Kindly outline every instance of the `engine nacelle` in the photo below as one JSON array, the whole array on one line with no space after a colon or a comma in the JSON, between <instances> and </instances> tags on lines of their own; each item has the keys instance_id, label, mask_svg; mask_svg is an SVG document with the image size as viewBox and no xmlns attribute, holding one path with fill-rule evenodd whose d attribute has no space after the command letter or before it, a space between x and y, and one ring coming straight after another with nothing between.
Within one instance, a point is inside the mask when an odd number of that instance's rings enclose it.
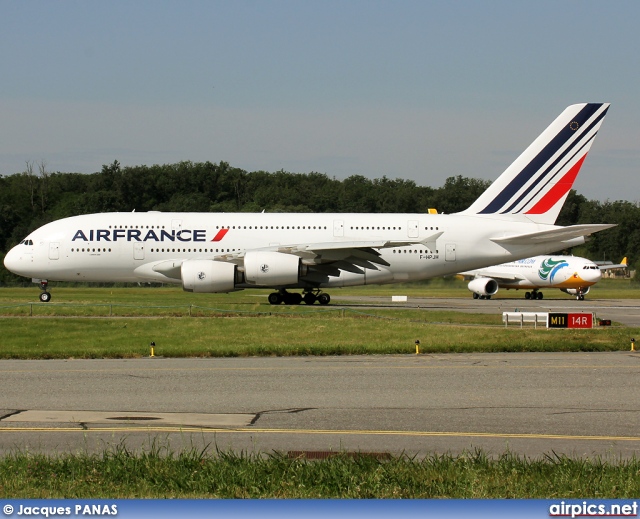
<instances>
[{"instance_id":1,"label":"engine nacelle","mask_svg":"<svg viewBox=\"0 0 640 519\"><path fill-rule=\"evenodd\" d=\"M588 294L590 290L590 287L586 287L584 288L564 288L560 289L561 291L573 296L584 295Z\"/></svg>"},{"instance_id":2,"label":"engine nacelle","mask_svg":"<svg viewBox=\"0 0 640 519\"><path fill-rule=\"evenodd\" d=\"M184 291L203 293L230 292L235 290L235 285L238 280L237 266L231 263L209 260L187 260L182 263L181 268L181 277Z\"/></svg>"},{"instance_id":3,"label":"engine nacelle","mask_svg":"<svg viewBox=\"0 0 640 519\"><path fill-rule=\"evenodd\" d=\"M488 278L477 278L468 283L468 289L472 292L481 296L491 296L495 295L498 291L498 283L494 279Z\"/></svg>"},{"instance_id":4,"label":"engine nacelle","mask_svg":"<svg viewBox=\"0 0 640 519\"><path fill-rule=\"evenodd\" d=\"M246 253L244 260L245 279L246 283L257 286L278 287L297 284L302 270L301 260L298 256L276 252L268 251L251 251Z\"/></svg>"}]
</instances>

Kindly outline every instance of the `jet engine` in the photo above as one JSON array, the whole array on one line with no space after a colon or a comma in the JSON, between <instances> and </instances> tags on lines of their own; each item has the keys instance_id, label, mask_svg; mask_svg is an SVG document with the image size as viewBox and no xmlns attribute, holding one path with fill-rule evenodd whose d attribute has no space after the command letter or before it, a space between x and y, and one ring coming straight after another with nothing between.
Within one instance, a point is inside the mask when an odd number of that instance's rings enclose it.
<instances>
[{"instance_id":1,"label":"jet engine","mask_svg":"<svg viewBox=\"0 0 640 519\"><path fill-rule=\"evenodd\" d=\"M303 266L299 257L294 255L268 251L251 251L246 253L244 260L244 271L246 283L257 286L278 287L297 284L301 275L306 275L306 266Z\"/></svg>"},{"instance_id":2,"label":"jet engine","mask_svg":"<svg viewBox=\"0 0 640 519\"><path fill-rule=\"evenodd\" d=\"M240 282L240 275L235 264L224 262L209 260L187 260L182 263L181 268L181 277L183 286L183 290L190 292L203 293L227 292L234 291L236 283Z\"/></svg>"},{"instance_id":3,"label":"jet engine","mask_svg":"<svg viewBox=\"0 0 640 519\"><path fill-rule=\"evenodd\" d=\"M498 284L496 280L489 278L477 278L468 283L468 289L474 294L474 298L480 297L483 298L489 298L498 292Z\"/></svg>"}]
</instances>

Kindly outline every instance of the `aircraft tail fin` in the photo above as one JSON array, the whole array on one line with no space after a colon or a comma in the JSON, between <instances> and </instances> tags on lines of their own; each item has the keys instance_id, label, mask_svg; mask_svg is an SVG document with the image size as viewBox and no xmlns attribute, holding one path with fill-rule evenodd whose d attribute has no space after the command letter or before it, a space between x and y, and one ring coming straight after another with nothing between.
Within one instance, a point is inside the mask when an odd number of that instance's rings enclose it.
<instances>
[{"instance_id":1,"label":"aircraft tail fin","mask_svg":"<svg viewBox=\"0 0 640 519\"><path fill-rule=\"evenodd\" d=\"M584 103L572 105L566 108L470 207L459 214L504 215L518 215L536 223L553 224L557 217L609 108L610 103Z\"/></svg>"}]
</instances>

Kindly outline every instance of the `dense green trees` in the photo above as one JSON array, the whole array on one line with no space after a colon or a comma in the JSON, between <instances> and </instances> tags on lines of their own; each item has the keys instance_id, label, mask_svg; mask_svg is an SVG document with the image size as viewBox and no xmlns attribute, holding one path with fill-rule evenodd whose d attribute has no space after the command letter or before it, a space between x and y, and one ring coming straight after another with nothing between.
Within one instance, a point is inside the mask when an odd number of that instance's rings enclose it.
<instances>
[{"instance_id":1,"label":"dense green trees","mask_svg":"<svg viewBox=\"0 0 640 519\"><path fill-rule=\"evenodd\" d=\"M114 211L178 211L219 212L225 211L268 212L394 212L421 213L433 208L448 214L466 209L487 187L490 182L460 176L448 178L441 188L417 186L413 181L387 178L371 179L358 175L340 181L320 173L299 174L282 171L271 173L263 171L249 172L231 166L224 161L218 164L183 162L177 164L125 167L114 161L95 174L47 173L45 164L27 163L24 173L0 177L0 260L8 249L26 236L30 231L47 222L77 214ZM590 201L572 190L556 223L563 225L582 223L617 223L618 227L595 235L591 241L573 252L593 259L618 261L626 255L632 264L640 247L640 208L637 202L616 201L606 202ZM0 282L13 278L0 265Z\"/></svg>"}]
</instances>

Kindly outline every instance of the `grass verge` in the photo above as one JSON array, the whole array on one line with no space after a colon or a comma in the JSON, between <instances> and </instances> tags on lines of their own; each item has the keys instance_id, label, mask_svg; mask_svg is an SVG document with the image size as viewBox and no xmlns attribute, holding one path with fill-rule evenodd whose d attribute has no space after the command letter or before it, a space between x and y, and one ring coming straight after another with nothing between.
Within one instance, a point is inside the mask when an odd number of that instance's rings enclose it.
<instances>
[{"instance_id":1,"label":"grass verge","mask_svg":"<svg viewBox=\"0 0 640 519\"><path fill-rule=\"evenodd\" d=\"M264 291L246 291L232 294L189 294L177 287L89 288L60 287L54 290L61 303L25 302L25 296L37 295L37 289L0 288L0 359L85 358L135 358L149 355L151 341L156 343L155 354L167 357L203 357L281 355L415 354L415 341L420 340L422 353L530 351L613 351L629 349L630 337L640 336L640 329L617 327L588 330L551 330L502 326L500 313L491 314L409 308L365 308L358 306L273 306L266 303ZM388 297L402 287L349 288L346 294L369 295L373 289L377 295L384 288Z\"/></svg>"},{"instance_id":2,"label":"grass verge","mask_svg":"<svg viewBox=\"0 0 640 519\"><path fill-rule=\"evenodd\" d=\"M401 457L380 460L365 454L350 456L344 454L317 461L290 458L282 453L266 456L217 452L212 456L193 449L174 454L155 447L147 452L133 453L121 446L97 455L67 454L56 457L19 453L0 458L0 494L5 498L325 498L558 498L635 498L640 492L640 462L635 459L610 463L601 459L585 460L552 455L536 461L507 453L492 459L481 451L456 456L434 455L420 460Z\"/></svg>"},{"instance_id":3,"label":"grass verge","mask_svg":"<svg viewBox=\"0 0 640 519\"><path fill-rule=\"evenodd\" d=\"M154 319L92 318L49 318L43 319L21 318L0 319L0 359L86 358L136 358L149 355L151 341L155 342L155 355L169 357L204 357L373 354L415 354L415 341L419 339L421 353L550 351L617 351L630 349L629 334L640 336L640 329L613 327L585 330L557 330L481 325L437 324L398 317L392 319L362 315L351 317L332 317L314 315L306 317L277 317L178 318L166 317ZM481 314L478 319L495 318Z\"/></svg>"}]
</instances>

